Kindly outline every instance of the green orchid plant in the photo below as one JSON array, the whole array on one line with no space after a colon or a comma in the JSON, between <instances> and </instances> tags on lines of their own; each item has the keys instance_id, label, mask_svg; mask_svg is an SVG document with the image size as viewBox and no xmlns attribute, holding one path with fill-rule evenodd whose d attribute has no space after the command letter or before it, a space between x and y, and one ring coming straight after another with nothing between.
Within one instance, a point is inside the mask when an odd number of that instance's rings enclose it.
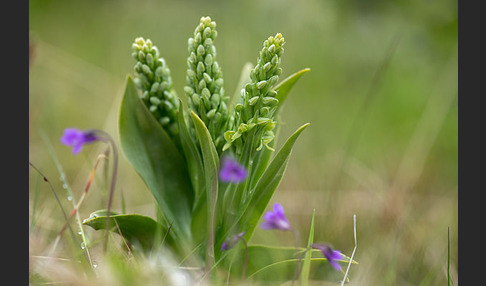
<instances>
[{"instance_id":1,"label":"green orchid plant","mask_svg":"<svg viewBox=\"0 0 486 286\"><path fill-rule=\"evenodd\" d=\"M126 85L121 104L118 123L121 146L124 154L155 198L157 219L137 214L116 213L110 210L95 211L82 223L97 230L110 230L124 237L134 249L149 253L161 248L170 250L182 265L200 269L199 278L215 281L222 277L229 277L233 280L244 279L270 280L317 279L339 279L334 276L340 268L339 263L347 263L353 260L328 246L313 244L313 217L307 246L294 248L249 244L262 216L266 223L261 225L263 230L293 231L280 205L276 205L273 212L264 213L284 174L293 146L308 124L304 124L293 133L277 152L275 139L279 129L279 112L293 86L309 69L303 69L281 80L282 69L280 65L284 50L284 37L279 33L266 39L254 65L248 64L243 68L237 91L229 97L224 88L222 69L217 60L215 43L217 36L216 23L208 17L202 17L188 43L186 82L181 98L175 91L169 66L150 39L136 38L132 46L132 56L135 60L134 73L126 77Z\"/></svg>"}]
</instances>

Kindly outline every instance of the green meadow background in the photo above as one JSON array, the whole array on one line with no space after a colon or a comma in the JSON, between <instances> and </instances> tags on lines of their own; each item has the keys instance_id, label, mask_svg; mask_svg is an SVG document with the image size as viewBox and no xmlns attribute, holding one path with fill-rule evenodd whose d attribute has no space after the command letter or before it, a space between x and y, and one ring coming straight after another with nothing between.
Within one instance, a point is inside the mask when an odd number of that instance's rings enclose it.
<instances>
[{"instance_id":1,"label":"green meadow background","mask_svg":"<svg viewBox=\"0 0 486 286\"><path fill-rule=\"evenodd\" d=\"M360 263L349 268L350 285L447 285L448 263L452 285L457 285L458 193L458 31L458 1L259 0L235 1L29 1L29 37L32 45L29 75L29 159L51 182L66 210L70 211L72 206L60 177L60 166L76 197L81 195L97 156L105 147L101 144L88 145L76 156L58 140L66 127L102 129L111 134L120 148L117 127L118 110L127 74L132 74L135 62L131 57L131 43L138 36L152 39L170 68L177 93L184 99L187 42L202 16L210 16L217 24L217 59L223 71L225 92L230 96L235 92L241 70L246 62L254 63L265 39L281 32L286 41L282 62L282 79L303 68L310 68L290 93L281 114L281 127L277 147L302 124L310 123L295 145L286 173L271 202L280 202L284 207L291 224L301 232L302 246L306 243L313 208L316 212L314 241L330 243L349 256L355 247L352 216L356 214L357 244L355 259ZM31 275L34 275L36 262L52 242L65 221L50 188L34 169L29 168L29 244ZM154 216L154 200L119 148L120 162L113 209L120 211L123 199L127 211ZM99 170L86 200L80 208L80 217L85 218L93 211L106 207L108 169L107 165ZM293 246L292 233L257 230L251 243ZM87 236L93 235L93 230L86 228ZM450 245L450 257L448 261L448 241Z\"/></svg>"}]
</instances>

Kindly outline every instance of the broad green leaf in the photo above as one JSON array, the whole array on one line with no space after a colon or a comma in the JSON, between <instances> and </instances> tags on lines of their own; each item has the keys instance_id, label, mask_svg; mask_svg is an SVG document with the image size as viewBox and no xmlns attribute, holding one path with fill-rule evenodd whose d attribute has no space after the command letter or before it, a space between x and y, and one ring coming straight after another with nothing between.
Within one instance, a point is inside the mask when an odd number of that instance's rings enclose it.
<instances>
[{"instance_id":1,"label":"broad green leaf","mask_svg":"<svg viewBox=\"0 0 486 286\"><path fill-rule=\"evenodd\" d=\"M204 173L203 164L200 152L189 132L189 130L185 120L185 117L183 107L183 103L180 99L180 105L178 117L179 133L180 133L181 143L183 149L192 183L193 187L194 187L196 204L199 199L204 188Z\"/></svg>"},{"instance_id":2,"label":"broad green leaf","mask_svg":"<svg viewBox=\"0 0 486 286\"><path fill-rule=\"evenodd\" d=\"M191 228L193 240L195 245L203 244L198 250L199 257L204 257L206 249L208 236L208 219L209 215L208 213L207 196L203 195L197 202L193 210L193 215L191 223Z\"/></svg>"},{"instance_id":3,"label":"broad green leaf","mask_svg":"<svg viewBox=\"0 0 486 286\"><path fill-rule=\"evenodd\" d=\"M306 248L278 247L272 247L261 245L248 245L248 262L246 276L249 280L266 281L288 281L294 279L295 271L298 269L300 261L297 257L305 252ZM315 249L311 249L305 253L309 255L309 274L308 279L326 281L337 281L343 279L343 273L335 270L327 261L319 250ZM244 247L241 244L228 252L236 251L236 254L232 260L231 272L233 277L240 277L244 262ZM349 263L349 257L343 256L343 259L339 260L343 265ZM228 259L223 264L226 268L230 260ZM358 264L354 260L352 264ZM228 258L232 255L227 255Z\"/></svg>"},{"instance_id":4,"label":"broad green leaf","mask_svg":"<svg viewBox=\"0 0 486 286\"><path fill-rule=\"evenodd\" d=\"M194 123L197 135L200 145L202 154L206 185L207 189L212 189L213 185L217 185L218 178L219 158L216 149L210 134L204 123L195 113L191 111L191 116Z\"/></svg>"},{"instance_id":5,"label":"broad green leaf","mask_svg":"<svg viewBox=\"0 0 486 286\"><path fill-rule=\"evenodd\" d=\"M109 219L110 221L108 225L109 229L110 230L121 235L129 242L133 245L139 245L146 251L151 250L154 245L156 237L167 233L167 229L149 217L137 214L118 214L111 212ZM101 210L91 214L88 218L83 221L83 224L91 227L96 230L106 229L107 223L106 210Z\"/></svg>"},{"instance_id":6,"label":"broad green leaf","mask_svg":"<svg viewBox=\"0 0 486 286\"><path fill-rule=\"evenodd\" d=\"M308 250L305 254L305 257L302 265L301 280L301 285L306 286L308 285L309 275L310 271L312 252ZM307 249L311 249L313 243L314 233L314 226L315 210L314 208L312 215L311 224L309 234Z\"/></svg>"},{"instance_id":7,"label":"broad green leaf","mask_svg":"<svg viewBox=\"0 0 486 286\"><path fill-rule=\"evenodd\" d=\"M216 227L215 229L216 219L216 211L218 195L218 181L219 159L217 152L210 134L204 123L195 113L191 111L191 115L200 145L202 154L205 178L206 185L207 209L208 218L207 229L208 240L207 249L207 258L214 262L214 238ZM213 264L207 261L211 265Z\"/></svg>"},{"instance_id":8,"label":"broad green leaf","mask_svg":"<svg viewBox=\"0 0 486 286\"><path fill-rule=\"evenodd\" d=\"M207 213L206 204L207 200L206 193L206 186L203 162L199 148L193 140L190 134L185 120L182 101L180 101L180 108L178 117L181 142L185 155L195 193L195 200L192 212L191 231L193 238L195 244L199 244L207 239ZM199 248L198 251L205 251L203 248ZM204 256L203 252L199 254Z\"/></svg>"},{"instance_id":9,"label":"broad green leaf","mask_svg":"<svg viewBox=\"0 0 486 286\"><path fill-rule=\"evenodd\" d=\"M280 107L285 100L288 94L292 88L301 76L307 72L310 71L310 68L305 68L291 75L279 83L274 87L274 89L277 93L277 94L276 98L280 101L279 102Z\"/></svg>"},{"instance_id":10,"label":"broad green leaf","mask_svg":"<svg viewBox=\"0 0 486 286\"><path fill-rule=\"evenodd\" d=\"M165 219L161 223L166 227L173 223L171 234L176 238L190 239L190 232L191 210L194 199L194 195L184 159L167 133L156 120L140 99L132 78L128 76L119 116L119 129L121 144L126 157L143 180L154 196Z\"/></svg>"},{"instance_id":11,"label":"broad green leaf","mask_svg":"<svg viewBox=\"0 0 486 286\"><path fill-rule=\"evenodd\" d=\"M293 147L297 139L302 132L309 124L309 122L297 129L295 133L291 135L275 156L270 164L256 184L251 197L247 204L245 209L242 214L233 226L229 228L225 235L220 238L217 245L221 245L227 236L246 230L245 239L249 241L258 222L269 202L274 192L278 186L283 176ZM219 255L220 251L216 253Z\"/></svg>"}]
</instances>

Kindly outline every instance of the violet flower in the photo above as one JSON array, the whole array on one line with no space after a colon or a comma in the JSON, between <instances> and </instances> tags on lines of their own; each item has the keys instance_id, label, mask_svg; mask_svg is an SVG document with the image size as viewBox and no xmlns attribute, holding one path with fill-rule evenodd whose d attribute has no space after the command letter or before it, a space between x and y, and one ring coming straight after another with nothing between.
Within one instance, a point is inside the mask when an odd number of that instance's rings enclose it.
<instances>
[{"instance_id":1,"label":"violet flower","mask_svg":"<svg viewBox=\"0 0 486 286\"><path fill-rule=\"evenodd\" d=\"M219 174L220 180L224 182L239 183L245 180L247 176L247 170L235 160L229 157L224 157L222 161L222 165L220 169Z\"/></svg>"},{"instance_id":2,"label":"violet flower","mask_svg":"<svg viewBox=\"0 0 486 286\"><path fill-rule=\"evenodd\" d=\"M224 251L228 250L234 247L240 238L241 239L242 239L246 232L242 232L238 234L230 237L225 241L223 243L221 247L221 250Z\"/></svg>"},{"instance_id":3,"label":"violet flower","mask_svg":"<svg viewBox=\"0 0 486 286\"><path fill-rule=\"evenodd\" d=\"M335 270L339 271L341 270L341 266L340 265L337 261L342 259L342 255L340 251L338 250L334 250L330 245L324 244L312 244L312 247L320 250L324 256Z\"/></svg>"},{"instance_id":4,"label":"violet flower","mask_svg":"<svg viewBox=\"0 0 486 286\"><path fill-rule=\"evenodd\" d=\"M88 130L84 131L74 128L66 128L62 137L61 138L61 142L65 145L73 147L72 152L73 154L77 154L82 150L83 145L97 141L100 139L95 133L94 130Z\"/></svg>"},{"instance_id":5,"label":"violet flower","mask_svg":"<svg viewBox=\"0 0 486 286\"><path fill-rule=\"evenodd\" d=\"M264 220L261 225L261 228L267 230L273 229L288 230L292 230L292 229L289 222L285 216L284 210L282 206L278 203L275 203L273 207L273 211L268 211L264 216Z\"/></svg>"}]
</instances>

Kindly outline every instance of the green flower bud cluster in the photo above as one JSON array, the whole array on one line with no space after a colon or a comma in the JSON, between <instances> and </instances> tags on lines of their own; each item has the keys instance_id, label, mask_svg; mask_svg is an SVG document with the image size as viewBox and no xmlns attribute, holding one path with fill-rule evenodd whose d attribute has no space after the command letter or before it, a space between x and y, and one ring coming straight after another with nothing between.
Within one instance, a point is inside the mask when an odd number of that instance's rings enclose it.
<instances>
[{"instance_id":1,"label":"green flower bud cluster","mask_svg":"<svg viewBox=\"0 0 486 286\"><path fill-rule=\"evenodd\" d=\"M194 37L189 38L188 43L188 48L189 56L187 60L186 84L184 91L188 98L189 108L195 112L206 125L214 141L216 148L219 150L224 142L223 133L226 129L228 118L228 111L227 104L228 98L224 96L222 71L216 59L216 49L213 42L217 36L216 23L209 17L201 17L199 25L195 28Z\"/></svg>"},{"instance_id":2,"label":"green flower bud cluster","mask_svg":"<svg viewBox=\"0 0 486 286\"><path fill-rule=\"evenodd\" d=\"M251 82L246 85L241 91L241 103L236 104L234 118L230 130L225 132L224 137L226 142L223 148L223 152L235 144L237 155L241 152L242 147L248 133L254 129L255 135L252 140L257 140L258 144L257 151L261 150L264 145L271 150L274 150L268 145L275 137L273 130L277 123L274 119L274 114L277 109L279 101L276 97L277 93L273 88L277 82L282 71L280 67L281 57L284 51L283 46L285 42L282 35L279 33L274 37L269 37L265 42L257 60L257 64L250 73Z\"/></svg>"},{"instance_id":3,"label":"green flower bud cluster","mask_svg":"<svg viewBox=\"0 0 486 286\"><path fill-rule=\"evenodd\" d=\"M168 133L173 137L179 133L177 121L177 114L179 106L179 100L173 88L173 84L170 71L164 59L159 56L158 48L152 43L150 39L145 40L143 37L137 37L132 45L132 57L137 61L134 67L135 71L135 76L134 81L137 86L142 92L142 99L150 111Z\"/></svg>"}]
</instances>

